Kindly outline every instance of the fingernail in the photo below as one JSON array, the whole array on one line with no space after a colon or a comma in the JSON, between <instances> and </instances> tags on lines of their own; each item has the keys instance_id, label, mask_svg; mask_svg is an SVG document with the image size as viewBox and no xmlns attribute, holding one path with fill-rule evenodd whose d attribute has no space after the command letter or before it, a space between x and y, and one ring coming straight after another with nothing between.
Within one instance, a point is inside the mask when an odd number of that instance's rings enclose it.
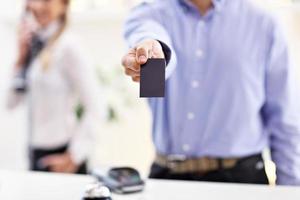
<instances>
[{"instance_id":1,"label":"fingernail","mask_svg":"<svg viewBox=\"0 0 300 200\"><path fill-rule=\"evenodd\" d=\"M146 56L140 56L139 58L139 62L143 63L147 61L147 60Z\"/></svg>"}]
</instances>

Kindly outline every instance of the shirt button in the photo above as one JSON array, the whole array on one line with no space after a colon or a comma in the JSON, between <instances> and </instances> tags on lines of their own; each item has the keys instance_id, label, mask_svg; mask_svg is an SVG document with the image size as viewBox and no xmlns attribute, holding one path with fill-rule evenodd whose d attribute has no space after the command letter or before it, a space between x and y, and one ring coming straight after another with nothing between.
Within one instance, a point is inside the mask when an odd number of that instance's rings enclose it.
<instances>
[{"instance_id":1,"label":"shirt button","mask_svg":"<svg viewBox=\"0 0 300 200\"><path fill-rule=\"evenodd\" d=\"M199 48L196 52L196 56L199 58L202 58L204 56L204 52L200 49Z\"/></svg>"},{"instance_id":2,"label":"shirt button","mask_svg":"<svg viewBox=\"0 0 300 200\"><path fill-rule=\"evenodd\" d=\"M195 80L194 79L191 83L191 87L194 88L198 88L199 86L199 82Z\"/></svg>"},{"instance_id":3,"label":"shirt button","mask_svg":"<svg viewBox=\"0 0 300 200\"><path fill-rule=\"evenodd\" d=\"M199 21L198 25L200 28L204 28L205 27L205 23L202 19L201 21Z\"/></svg>"},{"instance_id":4,"label":"shirt button","mask_svg":"<svg viewBox=\"0 0 300 200\"><path fill-rule=\"evenodd\" d=\"M182 147L182 149L185 153L186 152L190 151L190 146L188 144L184 144Z\"/></svg>"},{"instance_id":5,"label":"shirt button","mask_svg":"<svg viewBox=\"0 0 300 200\"><path fill-rule=\"evenodd\" d=\"M187 114L187 119L192 120L196 117L195 116L194 113L190 112Z\"/></svg>"}]
</instances>

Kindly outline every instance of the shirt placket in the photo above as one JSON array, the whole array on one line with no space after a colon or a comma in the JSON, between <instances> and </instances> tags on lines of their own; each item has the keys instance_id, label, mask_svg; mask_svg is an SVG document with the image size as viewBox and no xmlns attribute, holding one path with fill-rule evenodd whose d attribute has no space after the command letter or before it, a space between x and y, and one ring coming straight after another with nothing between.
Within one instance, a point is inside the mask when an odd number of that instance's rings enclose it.
<instances>
[{"instance_id":1,"label":"shirt placket","mask_svg":"<svg viewBox=\"0 0 300 200\"><path fill-rule=\"evenodd\" d=\"M207 41L208 37L207 23L204 18L200 18L197 23L195 38L195 42L193 44L191 50L193 61L192 71L191 72L189 82L187 86L187 90L189 91L187 96L192 98L187 99L186 110L185 116L183 116L184 125L180 140L181 141L179 147L182 154L189 155L196 153L194 147L195 147L194 140L201 138L202 122L201 124L202 117L200 116L199 107L201 104L201 89L203 85L204 75L206 64ZM197 153L199 153L199 145L197 148Z\"/></svg>"}]
</instances>

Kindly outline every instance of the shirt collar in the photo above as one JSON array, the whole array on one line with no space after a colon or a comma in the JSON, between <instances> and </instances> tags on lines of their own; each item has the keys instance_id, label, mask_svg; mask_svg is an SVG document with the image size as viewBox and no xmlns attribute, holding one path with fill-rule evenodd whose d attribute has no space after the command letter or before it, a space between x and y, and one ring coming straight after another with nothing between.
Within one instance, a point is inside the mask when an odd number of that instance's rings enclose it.
<instances>
[{"instance_id":1,"label":"shirt collar","mask_svg":"<svg viewBox=\"0 0 300 200\"><path fill-rule=\"evenodd\" d=\"M61 25L62 24L58 21L55 21L51 23L47 26L38 30L37 33L38 37L43 41L47 41L49 39L55 34L56 34L59 29Z\"/></svg>"},{"instance_id":2,"label":"shirt collar","mask_svg":"<svg viewBox=\"0 0 300 200\"><path fill-rule=\"evenodd\" d=\"M189 0L177 0L182 8L186 11L189 11L195 9L195 7L193 3ZM213 5L216 10L217 11L221 11L222 7L223 9L224 3L227 0L212 0Z\"/></svg>"}]
</instances>

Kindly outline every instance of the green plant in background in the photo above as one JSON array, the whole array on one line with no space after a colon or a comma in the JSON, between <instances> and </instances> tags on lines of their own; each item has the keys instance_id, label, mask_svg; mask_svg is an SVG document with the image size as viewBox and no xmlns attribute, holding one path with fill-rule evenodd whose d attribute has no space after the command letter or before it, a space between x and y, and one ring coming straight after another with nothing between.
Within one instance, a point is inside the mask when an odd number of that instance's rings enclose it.
<instances>
[{"instance_id":1,"label":"green plant in background","mask_svg":"<svg viewBox=\"0 0 300 200\"><path fill-rule=\"evenodd\" d=\"M75 112L76 118L80 121L82 117L84 114L84 106L83 108L82 104L78 103L76 107L75 108Z\"/></svg>"},{"instance_id":2,"label":"green plant in background","mask_svg":"<svg viewBox=\"0 0 300 200\"><path fill-rule=\"evenodd\" d=\"M122 67L119 66L107 68L102 67L98 66L97 69L97 75L99 82L99 92L101 92L100 96L105 98L105 107L107 115L107 122L116 122L120 120L122 113L126 113L128 109L132 108L133 102L137 99L128 85L128 81L126 79L122 70ZM84 106L79 102L75 108L75 114L78 120L80 120L84 114Z\"/></svg>"},{"instance_id":3,"label":"green plant in background","mask_svg":"<svg viewBox=\"0 0 300 200\"><path fill-rule=\"evenodd\" d=\"M99 78L99 84L102 89L101 96L105 96L107 103L106 109L108 114L108 121L110 122L119 120L123 112L124 112L132 106L135 99L136 99L133 94L129 87L128 82L124 73L121 66L117 65L114 67L103 67L101 66L97 67L97 75Z\"/></svg>"}]
</instances>

